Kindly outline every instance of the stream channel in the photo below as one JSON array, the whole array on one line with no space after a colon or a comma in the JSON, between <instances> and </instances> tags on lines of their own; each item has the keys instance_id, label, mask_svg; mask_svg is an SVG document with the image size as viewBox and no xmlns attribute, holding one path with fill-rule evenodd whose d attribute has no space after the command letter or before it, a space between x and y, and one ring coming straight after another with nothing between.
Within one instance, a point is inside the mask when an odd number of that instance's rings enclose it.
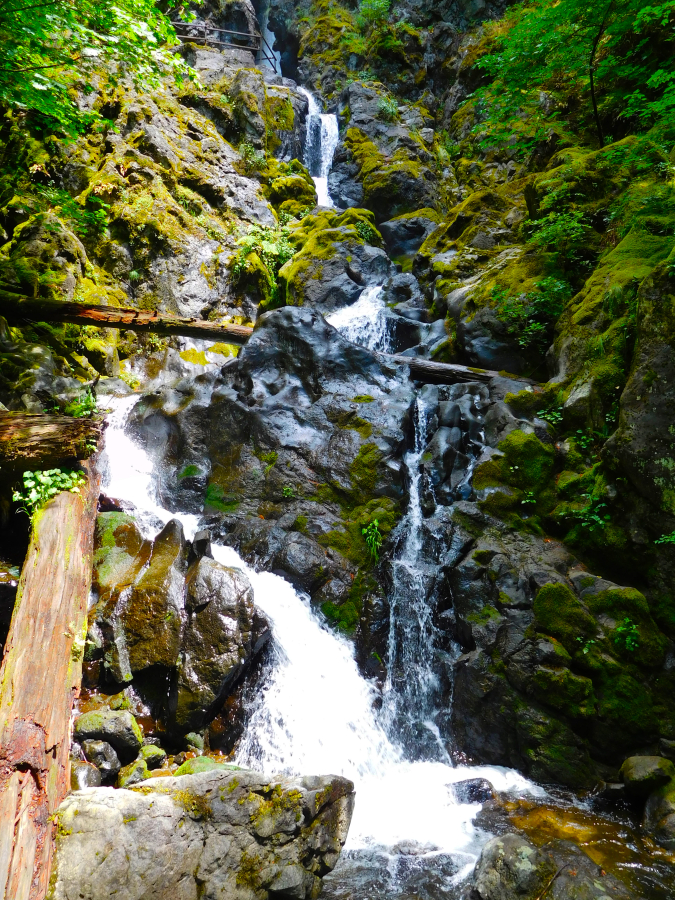
<instances>
[{"instance_id":1,"label":"stream channel","mask_svg":"<svg viewBox=\"0 0 675 900\"><path fill-rule=\"evenodd\" d=\"M558 803L577 810L577 822L595 822L589 809L574 798L555 798L514 770L498 767L461 765L450 758L439 728L439 717L449 715L440 702L432 583L437 566L423 549L422 455L427 443L427 412L424 387L419 390L414 413L414 441L404 457L410 501L394 537L396 549L389 564L389 602L388 675L381 687L363 677L357 665L352 643L327 626L305 597L275 573L254 571L232 548L214 543L211 551L218 562L243 570L253 585L255 602L272 624L273 641L257 691L249 699L246 729L233 757L236 764L271 773L342 774L355 782L356 808L345 850L334 872L326 878L323 897L334 898L458 897L490 833L474 821L482 806L452 786L473 779L486 779L501 797L536 807ZM167 521L179 518L189 539L198 531L200 516L168 510L158 504L158 466L150 451L133 441L125 427L140 395L113 399L106 436L104 492L132 511L147 537L154 537ZM390 336L382 286L366 286L357 301L326 318L346 339L374 352L390 350ZM331 205L327 180L337 136L336 117L322 114L317 102L310 94L306 162L317 185L320 205ZM597 854L630 870L640 866L647 883L654 885L630 829L610 821L600 828L599 843L615 849ZM485 399L478 385L457 385L445 390L470 413L475 425L467 443L465 468L454 489L458 498L481 449L481 409ZM157 381L191 377L221 367L223 359L209 353L209 343L182 340L182 347L206 354L207 366L181 365L176 353L172 372L167 367ZM653 897L668 896L655 889Z\"/></svg>"}]
</instances>

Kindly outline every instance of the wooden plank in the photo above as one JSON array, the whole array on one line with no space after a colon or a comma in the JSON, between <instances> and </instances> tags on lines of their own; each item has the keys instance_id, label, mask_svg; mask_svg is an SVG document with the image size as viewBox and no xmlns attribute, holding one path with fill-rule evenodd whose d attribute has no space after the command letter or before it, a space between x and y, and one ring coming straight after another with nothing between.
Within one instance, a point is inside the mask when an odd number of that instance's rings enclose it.
<instances>
[{"instance_id":1,"label":"wooden plank","mask_svg":"<svg viewBox=\"0 0 675 900\"><path fill-rule=\"evenodd\" d=\"M102 418L75 418L67 416L10 412L0 412L0 465L6 464L27 468L46 468L68 460L80 460L89 458L95 450L101 436L104 425Z\"/></svg>"},{"instance_id":2,"label":"wooden plank","mask_svg":"<svg viewBox=\"0 0 675 900\"><path fill-rule=\"evenodd\" d=\"M254 330L250 327L228 324L218 324L194 318L165 315L150 311L66 302L57 302L26 298L0 289L0 314L13 324L31 321L40 321L77 324L85 326L108 327L143 332L152 332L162 335L180 335L241 345L247 341Z\"/></svg>"},{"instance_id":3,"label":"wooden plank","mask_svg":"<svg viewBox=\"0 0 675 900\"><path fill-rule=\"evenodd\" d=\"M69 748L72 707L80 689L88 597L91 585L93 538L100 479L92 462L84 463L87 481L80 494L61 492L34 516L30 544L19 584L13 617L0 672L0 878L0 900L43 900L48 887L53 843L53 815L70 788Z\"/></svg>"}]
</instances>

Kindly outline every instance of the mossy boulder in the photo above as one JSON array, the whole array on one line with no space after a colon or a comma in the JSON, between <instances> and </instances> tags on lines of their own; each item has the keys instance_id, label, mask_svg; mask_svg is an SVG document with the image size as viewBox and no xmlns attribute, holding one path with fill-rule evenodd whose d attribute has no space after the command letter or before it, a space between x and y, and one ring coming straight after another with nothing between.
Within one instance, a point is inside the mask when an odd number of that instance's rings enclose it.
<instances>
[{"instance_id":1,"label":"mossy boulder","mask_svg":"<svg viewBox=\"0 0 675 900\"><path fill-rule=\"evenodd\" d=\"M534 601L535 626L544 633L557 638L570 655L578 648L577 638L592 639L597 632L597 624L588 611L567 585L560 583L544 585L539 591Z\"/></svg>"},{"instance_id":2,"label":"mossy boulder","mask_svg":"<svg viewBox=\"0 0 675 900\"><path fill-rule=\"evenodd\" d=\"M331 210L323 211L306 217L292 231L290 241L298 249L296 255L282 267L279 273L280 293L287 305L316 307L328 312L353 303L367 285L384 283L393 268L385 252L380 249L381 237L374 226L372 214L365 210L349 210L343 213Z\"/></svg>"},{"instance_id":3,"label":"mossy boulder","mask_svg":"<svg viewBox=\"0 0 675 900\"><path fill-rule=\"evenodd\" d=\"M144 760L150 770L161 768L164 764L167 758L167 754L161 747L150 744L142 746L140 753L141 760Z\"/></svg>"},{"instance_id":4,"label":"mossy boulder","mask_svg":"<svg viewBox=\"0 0 675 900\"><path fill-rule=\"evenodd\" d=\"M149 776L148 765L146 759L139 759L123 767L118 774L117 783L117 788L126 788L146 780Z\"/></svg>"},{"instance_id":5,"label":"mossy boulder","mask_svg":"<svg viewBox=\"0 0 675 900\"><path fill-rule=\"evenodd\" d=\"M655 756L634 756L627 759L621 767L620 773L628 795L640 799L645 799L654 791L664 787L675 779L675 766L671 760Z\"/></svg>"},{"instance_id":6,"label":"mossy boulder","mask_svg":"<svg viewBox=\"0 0 675 900\"><path fill-rule=\"evenodd\" d=\"M122 759L134 756L141 749L143 738L140 728L134 716L127 710L113 710L105 709L86 712L81 715L75 720L74 731L74 736L77 741L93 740L104 741L111 745Z\"/></svg>"},{"instance_id":7,"label":"mossy boulder","mask_svg":"<svg viewBox=\"0 0 675 900\"><path fill-rule=\"evenodd\" d=\"M176 777L184 775L193 775L216 770L236 770L240 767L230 764L221 763L208 756L199 756L187 760L178 768L174 774Z\"/></svg>"}]
</instances>

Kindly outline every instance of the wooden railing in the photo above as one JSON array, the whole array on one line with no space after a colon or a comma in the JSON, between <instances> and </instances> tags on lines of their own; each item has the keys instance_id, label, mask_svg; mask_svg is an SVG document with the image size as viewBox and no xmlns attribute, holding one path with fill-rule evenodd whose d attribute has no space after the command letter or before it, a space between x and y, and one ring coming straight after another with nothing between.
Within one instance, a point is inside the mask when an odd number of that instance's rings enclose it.
<instances>
[{"instance_id":1,"label":"wooden railing","mask_svg":"<svg viewBox=\"0 0 675 900\"><path fill-rule=\"evenodd\" d=\"M184 43L195 43L220 49L242 49L251 51L256 56L256 61L271 68L277 73L277 63L272 49L267 41L261 33L241 32L222 28L216 25L207 23L183 23L179 22L174 24L177 37Z\"/></svg>"}]
</instances>

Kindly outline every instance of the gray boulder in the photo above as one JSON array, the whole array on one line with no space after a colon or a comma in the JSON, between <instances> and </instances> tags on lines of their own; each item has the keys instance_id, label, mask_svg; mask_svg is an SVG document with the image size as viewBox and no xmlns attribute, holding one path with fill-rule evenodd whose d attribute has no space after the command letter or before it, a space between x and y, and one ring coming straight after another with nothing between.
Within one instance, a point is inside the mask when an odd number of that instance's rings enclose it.
<instances>
[{"instance_id":1,"label":"gray boulder","mask_svg":"<svg viewBox=\"0 0 675 900\"><path fill-rule=\"evenodd\" d=\"M646 804L642 823L644 830L651 834L659 844L669 850L675 850L675 779L654 791L649 797Z\"/></svg>"},{"instance_id":2,"label":"gray boulder","mask_svg":"<svg viewBox=\"0 0 675 900\"><path fill-rule=\"evenodd\" d=\"M186 621L181 644L181 662L178 675L176 723L181 731L198 729L222 701L269 638L270 632L266 619L255 609L250 582L240 570L228 568L209 558L204 557L191 567L187 578Z\"/></svg>"},{"instance_id":3,"label":"gray boulder","mask_svg":"<svg viewBox=\"0 0 675 900\"><path fill-rule=\"evenodd\" d=\"M105 741L88 739L82 742L83 751L87 760L98 768L102 777L108 779L114 779L120 770L121 766L118 756L111 744Z\"/></svg>"},{"instance_id":4,"label":"gray boulder","mask_svg":"<svg viewBox=\"0 0 675 900\"><path fill-rule=\"evenodd\" d=\"M428 236L437 226L436 216L432 219L421 210L419 215L404 215L380 224L379 229L385 242L388 251L392 257L409 256L414 255Z\"/></svg>"},{"instance_id":5,"label":"gray boulder","mask_svg":"<svg viewBox=\"0 0 675 900\"><path fill-rule=\"evenodd\" d=\"M335 867L349 830L354 798L352 783L337 776L271 779L254 772L213 770L201 774L151 779L138 788L123 790L100 788L72 793L58 810L59 823L52 892L52 900L105 900L114 895L117 900L196 900L202 898L265 900L269 897L302 899L318 897L324 876Z\"/></svg>"}]
</instances>

